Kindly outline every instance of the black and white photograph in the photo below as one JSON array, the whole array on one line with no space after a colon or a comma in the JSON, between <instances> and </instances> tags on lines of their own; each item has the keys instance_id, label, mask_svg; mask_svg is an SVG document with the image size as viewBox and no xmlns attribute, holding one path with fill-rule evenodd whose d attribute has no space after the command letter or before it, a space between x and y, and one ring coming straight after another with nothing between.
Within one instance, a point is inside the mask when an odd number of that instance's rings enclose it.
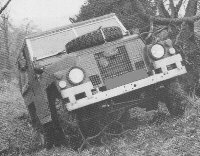
<instances>
[{"instance_id":1,"label":"black and white photograph","mask_svg":"<svg viewBox=\"0 0 200 156\"><path fill-rule=\"evenodd\" d=\"M0 0L0 156L200 156L200 0L195 0Z\"/></svg>"}]
</instances>

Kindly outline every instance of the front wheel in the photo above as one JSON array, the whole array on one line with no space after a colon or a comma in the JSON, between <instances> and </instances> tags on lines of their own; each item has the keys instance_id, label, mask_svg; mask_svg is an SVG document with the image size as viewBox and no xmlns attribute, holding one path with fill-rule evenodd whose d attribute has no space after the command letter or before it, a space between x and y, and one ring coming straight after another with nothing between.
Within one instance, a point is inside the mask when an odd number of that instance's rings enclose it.
<instances>
[{"instance_id":1,"label":"front wheel","mask_svg":"<svg viewBox=\"0 0 200 156\"><path fill-rule=\"evenodd\" d=\"M165 103L167 108L169 112L172 116L180 116L184 115L185 111L186 104L185 99L186 95L183 89L182 88L181 84L179 83L178 78L176 78L166 82L165 87L159 90L159 96L157 97L161 98L159 100Z\"/></svg>"},{"instance_id":2,"label":"front wheel","mask_svg":"<svg viewBox=\"0 0 200 156\"><path fill-rule=\"evenodd\" d=\"M44 137L45 147L46 149L50 149L54 146L55 132L53 127L54 127L52 122L47 122L49 123L45 123L43 126Z\"/></svg>"}]
</instances>

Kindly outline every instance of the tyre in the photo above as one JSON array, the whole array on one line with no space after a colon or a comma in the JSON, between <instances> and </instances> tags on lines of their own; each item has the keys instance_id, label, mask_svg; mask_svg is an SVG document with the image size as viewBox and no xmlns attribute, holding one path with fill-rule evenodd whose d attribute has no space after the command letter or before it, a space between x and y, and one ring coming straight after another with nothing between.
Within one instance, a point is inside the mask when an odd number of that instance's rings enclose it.
<instances>
[{"instance_id":1,"label":"tyre","mask_svg":"<svg viewBox=\"0 0 200 156\"><path fill-rule=\"evenodd\" d=\"M60 120L60 124L63 131L64 136L63 136L65 139L65 143L62 145L67 146L68 146L72 149L76 151L78 150L78 149L81 145L82 141L82 137L78 128L79 128L78 126L78 122L76 118L76 114L75 113L71 113L71 115L68 114L68 112L64 112L66 113L63 113Z\"/></svg>"},{"instance_id":2,"label":"tyre","mask_svg":"<svg viewBox=\"0 0 200 156\"><path fill-rule=\"evenodd\" d=\"M141 99L142 97L141 101L143 99L144 102L142 102L141 107L142 108L146 108L146 112L147 111L157 110L158 108L158 98L156 92L155 94L156 86L149 86L142 89L143 90L141 94Z\"/></svg>"},{"instance_id":3,"label":"tyre","mask_svg":"<svg viewBox=\"0 0 200 156\"><path fill-rule=\"evenodd\" d=\"M81 128L82 133L85 138L93 136L99 133L101 129L101 126L99 125L100 119L101 119L106 116L106 110L103 110L99 108L98 104L94 105L91 105L84 108L78 109L76 113L79 124L80 130Z\"/></svg>"},{"instance_id":4,"label":"tyre","mask_svg":"<svg viewBox=\"0 0 200 156\"><path fill-rule=\"evenodd\" d=\"M113 26L114 27L110 27L102 28L103 34L104 32L105 40L102 34L101 29L99 29L95 31L91 32L76 38L77 39L72 40L66 44L66 49L67 53L70 53L76 51L81 50L95 46L100 45L106 42L110 42L123 37L123 35L121 29L119 27Z\"/></svg>"},{"instance_id":5,"label":"tyre","mask_svg":"<svg viewBox=\"0 0 200 156\"><path fill-rule=\"evenodd\" d=\"M161 90L159 90L160 97L160 101L164 102L165 103L167 108L169 112L172 116L180 116L184 115L185 111L186 103L184 99L184 98L186 95L183 89L182 88L181 84L179 83L178 78L176 78L169 81L165 84L165 88L164 88Z\"/></svg>"},{"instance_id":6,"label":"tyre","mask_svg":"<svg viewBox=\"0 0 200 156\"><path fill-rule=\"evenodd\" d=\"M55 137L53 129L53 123L51 122L47 122L49 123L45 123L43 126L44 136L45 148L47 149L51 149L53 147L54 143L54 135Z\"/></svg>"}]
</instances>

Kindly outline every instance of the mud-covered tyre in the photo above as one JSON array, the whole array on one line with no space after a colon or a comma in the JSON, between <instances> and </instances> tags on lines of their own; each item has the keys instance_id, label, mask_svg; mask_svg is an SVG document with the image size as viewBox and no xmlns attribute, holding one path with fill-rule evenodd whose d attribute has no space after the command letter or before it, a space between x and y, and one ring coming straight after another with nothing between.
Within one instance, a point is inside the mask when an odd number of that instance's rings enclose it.
<instances>
[{"instance_id":1,"label":"mud-covered tyre","mask_svg":"<svg viewBox=\"0 0 200 156\"><path fill-rule=\"evenodd\" d=\"M78 124L81 130L84 137L90 137L95 135L102 129L99 126L99 120L104 117L106 116L105 111L104 111L97 106L98 104L96 105L91 105L81 109L77 110L77 116Z\"/></svg>"},{"instance_id":2,"label":"mud-covered tyre","mask_svg":"<svg viewBox=\"0 0 200 156\"><path fill-rule=\"evenodd\" d=\"M66 44L66 49L67 53L69 53L80 50L88 48L95 46L100 45L106 42L110 42L118 39L123 37L123 35L121 29L118 27L114 26L112 27L108 27L96 30L76 38L72 40ZM103 35L104 33L105 38L105 40L103 36ZM102 35L101 29L103 32L103 34Z\"/></svg>"},{"instance_id":3,"label":"mud-covered tyre","mask_svg":"<svg viewBox=\"0 0 200 156\"><path fill-rule=\"evenodd\" d=\"M142 96L144 100L143 100L144 102L140 105L142 106L147 109L145 110L148 111L157 110L158 108L158 98L156 92L155 94L155 90L156 86L150 86L145 88L144 88L142 93L141 96Z\"/></svg>"},{"instance_id":4,"label":"mud-covered tyre","mask_svg":"<svg viewBox=\"0 0 200 156\"><path fill-rule=\"evenodd\" d=\"M55 125L55 123L51 122L49 122L45 124L44 123L43 127L45 143L45 147L46 149L50 149L54 146L57 147L61 147L59 146L64 145L65 142L63 133L61 128Z\"/></svg>"},{"instance_id":5,"label":"mud-covered tyre","mask_svg":"<svg viewBox=\"0 0 200 156\"><path fill-rule=\"evenodd\" d=\"M78 122L76 118L76 113L71 112L69 115L69 112L64 112L60 117L60 125L63 131L65 140L65 144L62 145L67 146L76 151L81 145L82 141L82 137L79 131L78 126Z\"/></svg>"},{"instance_id":6,"label":"mud-covered tyre","mask_svg":"<svg viewBox=\"0 0 200 156\"><path fill-rule=\"evenodd\" d=\"M167 83L163 89L159 91L160 96L159 96L161 101L165 103L168 110L171 115L174 116L178 117L184 115L185 111L186 103L184 99L184 98L186 95L181 85L178 80L178 78L176 78L167 82Z\"/></svg>"}]
</instances>

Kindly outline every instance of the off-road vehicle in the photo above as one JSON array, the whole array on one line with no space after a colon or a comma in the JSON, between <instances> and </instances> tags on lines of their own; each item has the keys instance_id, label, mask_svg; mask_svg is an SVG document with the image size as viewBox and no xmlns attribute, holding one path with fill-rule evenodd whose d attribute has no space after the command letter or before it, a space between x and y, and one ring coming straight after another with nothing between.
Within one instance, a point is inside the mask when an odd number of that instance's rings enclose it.
<instances>
[{"instance_id":1,"label":"off-road vehicle","mask_svg":"<svg viewBox=\"0 0 200 156\"><path fill-rule=\"evenodd\" d=\"M44 133L47 147L52 147L53 145L70 144L72 148L80 144L80 138L87 137L96 134L104 126L115 120L126 120L129 114L127 110L136 106L145 108L148 110L157 109L159 99L164 101L169 111L173 115L181 115L184 111L180 98L171 98L170 88L174 87L181 88L175 77L187 73L181 55L173 46L171 39L157 40L152 44L146 45L139 34L130 34L118 19L115 14L111 14L58 28L29 36L25 40L20 54L18 58L18 65L20 73L20 82L21 92L32 120L32 125L40 131Z\"/></svg>"}]
</instances>

